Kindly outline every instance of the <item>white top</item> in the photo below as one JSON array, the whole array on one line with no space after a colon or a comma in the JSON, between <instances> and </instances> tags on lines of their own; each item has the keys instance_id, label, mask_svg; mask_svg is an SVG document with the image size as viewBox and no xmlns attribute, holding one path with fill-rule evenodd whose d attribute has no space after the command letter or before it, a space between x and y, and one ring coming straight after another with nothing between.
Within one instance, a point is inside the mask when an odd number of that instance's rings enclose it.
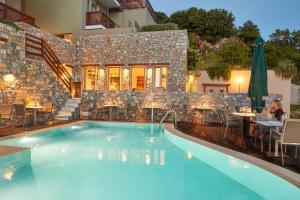
<instances>
[{"instance_id":1,"label":"white top","mask_svg":"<svg viewBox=\"0 0 300 200\"><path fill-rule=\"evenodd\" d=\"M281 127L283 126L283 122L279 121L255 121L256 124L262 125L266 127Z\"/></svg>"}]
</instances>

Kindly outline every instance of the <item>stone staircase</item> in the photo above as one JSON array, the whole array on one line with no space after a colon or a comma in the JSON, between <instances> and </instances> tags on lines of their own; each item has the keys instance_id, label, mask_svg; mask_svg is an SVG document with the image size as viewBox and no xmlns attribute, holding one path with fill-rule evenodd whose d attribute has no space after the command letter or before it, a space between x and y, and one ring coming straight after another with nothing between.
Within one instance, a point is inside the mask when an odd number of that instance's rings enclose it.
<instances>
[{"instance_id":1,"label":"stone staircase","mask_svg":"<svg viewBox=\"0 0 300 200\"><path fill-rule=\"evenodd\" d=\"M71 98L67 100L65 104L55 117L56 120L68 120L75 119L79 118L79 107L81 103L81 98Z\"/></svg>"}]
</instances>

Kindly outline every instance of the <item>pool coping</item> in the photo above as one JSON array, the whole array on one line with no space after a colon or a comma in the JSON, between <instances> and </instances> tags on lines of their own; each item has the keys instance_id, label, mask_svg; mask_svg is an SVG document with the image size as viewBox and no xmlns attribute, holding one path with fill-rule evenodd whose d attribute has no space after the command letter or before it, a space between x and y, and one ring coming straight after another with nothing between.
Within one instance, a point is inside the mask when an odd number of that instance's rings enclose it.
<instances>
[{"instance_id":1,"label":"pool coping","mask_svg":"<svg viewBox=\"0 0 300 200\"><path fill-rule=\"evenodd\" d=\"M206 141L183 133L175 128L173 124L164 124L166 129L166 130L175 135L182 138L196 143L215 150L237 158L244 161L248 162L274 174L275 175L280 177L291 183L300 189L300 175L294 172L274 164L263 160L234 150L221 146Z\"/></svg>"},{"instance_id":2,"label":"pool coping","mask_svg":"<svg viewBox=\"0 0 300 200\"><path fill-rule=\"evenodd\" d=\"M294 172L274 164L252 156L243 153L224 147L206 141L186 134L176 129L173 124L166 123L162 125L164 125L166 130L175 135L182 138L196 143L226 154L237 158L255 165L280 177L286 180L294 185L300 189L300 175ZM126 122L104 121L82 120L78 121L55 126L44 128L39 129L31 131L25 131L25 132L13 135L1 137L0 141L25 136L31 135L45 131L53 130L54 129L66 127L74 125L85 122L99 122L106 123L104 122L111 123L126 123L137 124L135 123L148 124L143 122ZM157 123L147 123L150 124L159 124Z\"/></svg>"}]
</instances>

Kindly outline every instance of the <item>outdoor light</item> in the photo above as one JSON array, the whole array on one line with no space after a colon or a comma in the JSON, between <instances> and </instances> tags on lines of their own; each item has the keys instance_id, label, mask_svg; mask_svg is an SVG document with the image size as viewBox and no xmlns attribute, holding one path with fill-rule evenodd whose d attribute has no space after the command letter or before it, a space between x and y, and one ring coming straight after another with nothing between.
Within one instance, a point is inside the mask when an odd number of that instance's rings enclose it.
<instances>
[{"instance_id":1,"label":"outdoor light","mask_svg":"<svg viewBox=\"0 0 300 200\"><path fill-rule=\"evenodd\" d=\"M241 78L238 79L239 91L239 95L241 92L241 84L243 83L243 79Z\"/></svg>"},{"instance_id":2,"label":"outdoor light","mask_svg":"<svg viewBox=\"0 0 300 200\"><path fill-rule=\"evenodd\" d=\"M194 81L194 76L193 75L189 75L189 81L192 82Z\"/></svg>"},{"instance_id":3,"label":"outdoor light","mask_svg":"<svg viewBox=\"0 0 300 200\"><path fill-rule=\"evenodd\" d=\"M4 74L4 79L3 77L4 81L9 82L14 82L15 80L15 76L12 74L6 74L5 76Z\"/></svg>"}]
</instances>

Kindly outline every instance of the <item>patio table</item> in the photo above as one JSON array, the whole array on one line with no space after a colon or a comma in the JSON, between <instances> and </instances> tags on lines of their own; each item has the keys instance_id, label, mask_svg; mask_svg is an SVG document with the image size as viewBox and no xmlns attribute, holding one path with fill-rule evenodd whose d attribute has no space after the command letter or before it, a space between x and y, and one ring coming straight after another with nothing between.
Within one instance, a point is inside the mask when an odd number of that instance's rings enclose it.
<instances>
[{"instance_id":1,"label":"patio table","mask_svg":"<svg viewBox=\"0 0 300 200\"><path fill-rule=\"evenodd\" d=\"M102 107L109 108L109 119L111 122L112 118L112 108L119 108L119 106L112 104L104 104L106 105L102 105L104 106Z\"/></svg>"},{"instance_id":2,"label":"patio table","mask_svg":"<svg viewBox=\"0 0 300 200\"><path fill-rule=\"evenodd\" d=\"M248 133L248 126L249 122L247 125L247 119L249 119L253 117L255 117L255 113L246 113L234 112L230 114L232 115L243 119L242 124L243 122L242 126L243 124L242 128L244 138L245 137L247 137Z\"/></svg>"},{"instance_id":3,"label":"patio table","mask_svg":"<svg viewBox=\"0 0 300 200\"><path fill-rule=\"evenodd\" d=\"M33 125L36 126L36 122L37 120L36 114L38 109L42 109L45 107L41 106L26 106L25 108L33 111Z\"/></svg>"},{"instance_id":4,"label":"patio table","mask_svg":"<svg viewBox=\"0 0 300 200\"><path fill-rule=\"evenodd\" d=\"M279 121L255 121L256 124L260 126L263 126L269 129L269 137L268 156L271 156L271 145L272 129L278 129L282 127L283 127L283 122ZM278 144L276 144L275 149L275 151L274 156L278 156ZM263 151L263 146L261 149L262 153ZM261 135L262 133L262 128L261 130Z\"/></svg>"}]
</instances>

